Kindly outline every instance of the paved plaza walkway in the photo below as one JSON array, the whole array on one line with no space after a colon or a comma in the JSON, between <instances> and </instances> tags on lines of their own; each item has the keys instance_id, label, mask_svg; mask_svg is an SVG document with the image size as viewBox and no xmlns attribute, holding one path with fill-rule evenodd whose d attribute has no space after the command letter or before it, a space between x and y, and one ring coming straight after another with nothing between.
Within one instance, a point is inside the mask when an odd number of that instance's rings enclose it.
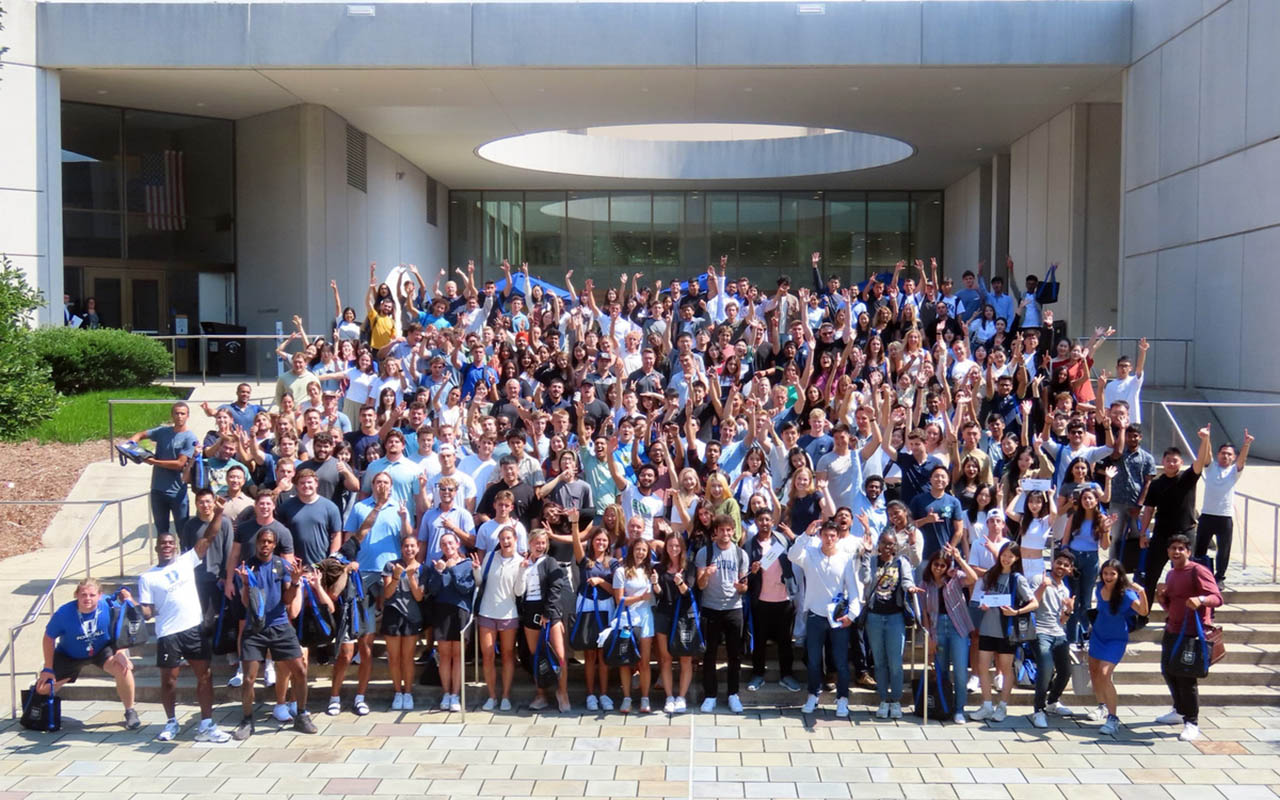
<instances>
[{"instance_id":1,"label":"paved plaza walkway","mask_svg":"<svg viewBox=\"0 0 1280 800\"><path fill-rule=\"evenodd\" d=\"M556 715L470 713L464 726L453 713L376 711L368 717L313 715L321 733L310 737L260 722L257 735L242 743L194 744L191 708L182 709L185 727L177 743L155 742L164 715L156 706L141 706L144 729L124 732L118 702L66 703L64 715L78 719L59 734L32 734L7 721L0 728L0 800L230 800L289 795L294 798L494 797L955 798L1035 798L1242 800L1276 797L1280 790L1280 708L1209 708L1202 716L1203 737L1195 743L1179 743L1176 729L1149 723L1162 709L1120 709L1126 725L1117 737L1098 738L1094 723L1055 720L1050 730L1039 731L1014 712L1001 724L959 726L871 720L863 709L850 721L748 710L744 715ZM223 725L233 725L240 712L224 706L218 713Z\"/></svg>"}]
</instances>

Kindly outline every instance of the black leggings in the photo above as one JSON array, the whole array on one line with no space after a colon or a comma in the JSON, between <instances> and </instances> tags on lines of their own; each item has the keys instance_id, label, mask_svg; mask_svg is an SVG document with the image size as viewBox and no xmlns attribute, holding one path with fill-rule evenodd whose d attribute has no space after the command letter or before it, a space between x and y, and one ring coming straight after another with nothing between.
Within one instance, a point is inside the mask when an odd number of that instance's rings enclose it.
<instances>
[{"instance_id":1,"label":"black leggings","mask_svg":"<svg viewBox=\"0 0 1280 800\"><path fill-rule=\"evenodd\" d=\"M727 695L738 694L743 626L743 616L742 609L718 610L703 608L701 614L706 645L706 652L703 659L703 681L704 699L715 699L717 695L717 654L722 637L725 645L727 665Z\"/></svg>"},{"instance_id":2,"label":"black leggings","mask_svg":"<svg viewBox=\"0 0 1280 800\"><path fill-rule=\"evenodd\" d=\"M1233 517L1203 514L1199 518L1195 539L1194 555L1197 559L1206 557L1211 539L1217 538L1217 547L1214 571L1215 577L1219 583L1223 582L1230 557L1233 531Z\"/></svg>"},{"instance_id":3,"label":"black leggings","mask_svg":"<svg viewBox=\"0 0 1280 800\"><path fill-rule=\"evenodd\" d=\"M1198 679L1171 675L1165 666L1170 660L1173 647L1180 635L1176 632L1167 631L1163 633L1161 663L1163 676L1171 694L1174 710L1183 717L1185 722L1197 724L1199 707L1198 688Z\"/></svg>"}]
</instances>

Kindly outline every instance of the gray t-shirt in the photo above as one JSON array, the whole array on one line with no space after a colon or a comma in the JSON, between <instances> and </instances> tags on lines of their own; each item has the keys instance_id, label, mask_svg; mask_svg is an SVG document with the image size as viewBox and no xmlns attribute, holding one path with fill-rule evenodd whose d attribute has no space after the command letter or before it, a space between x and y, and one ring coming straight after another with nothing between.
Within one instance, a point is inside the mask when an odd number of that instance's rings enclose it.
<instances>
[{"instance_id":1,"label":"gray t-shirt","mask_svg":"<svg viewBox=\"0 0 1280 800\"><path fill-rule=\"evenodd\" d=\"M203 561L203 569L214 578L221 578L225 569L225 562L233 534L231 521L224 516L221 520L219 533L212 541ZM193 548L196 542L204 536L209 523L201 520L196 516L190 516L184 523L179 536L180 549L184 552Z\"/></svg>"},{"instance_id":2,"label":"gray t-shirt","mask_svg":"<svg viewBox=\"0 0 1280 800\"><path fill-rule=\"evenodd\" d=\"M1014 608L1025 605L1030 595L1030 589L1025 577L1017 573L1010 575L1003 575L999 577L995 590L987 590L986 594L1008 594L1013 595ZM989 608L983 615L979 629L980 636L1003 638L1007 635L1008 620L998 608Z\"/></svg>"},{"instance_id":3,"label":"gray t-shirt","mask_svg":"<svg viewBox=\"0 0 1280 800\"><path fill-rule=\"evenodd\" d=\"M1040 600L1039 606L1036 612L1036 629L1038 634L1053 636L1065 636L1065 632L1060 622L1065 601L1070 595L1070 590L1065 581L1059 586L1054 586L1052 575L1048 574L1042 574L1035 577L1032 582L1032 590L1037 592L1042 583L1047 585Z\"/></svg>"},{"instance_id":4,"label":"gray t-shirt","mask_svg":"<svg viewBox=\"0 0 1280 800\"><path fill-rule=\"evenodd\" d=\"M385 600L384 609L392 609L405 619L412 626L419 626L423 624L421 606L413 597L410 585L410 573L406 571L401 574L397 587L391 597ZM400 558L386 564L380 574L384 577L394 576L394 564L404 564ZM366 592L376 591L381 594L384 581L379 580L375 586L369 585L365 587ZM419 578L421 586L421 574Z\"/></svg>"},{"instance_id":5,"label":"gray t-shirt","mask_svg":"<svg viewBox=\"0 0 1280 800\"><path fill-rule=\"evenodd\" d=\"M176 460L182 456L194 459L199 440L195 433L187 429L177 433L171 425L166 425L147 430L146 437L154 446L155 457L159 460ZM152 473L151 491L176 496L186 491L182 476L182 471L155 466Z\"/></svg>"},{"instance_id":6,"label":"gray t-shirt","mask_svg":"<svg viewBox=\"0 0 1280 800\"><path fill-rule=\"evenodd\" d=\"M287 525L292 536L293 546L304 564L316 564L325 559L330 552L333 533L342 531L343 527L341 515L336 505L330 500L322 496L307 504L296 496L283 503L278 512L278 518Z\"/></svg>"},{"instance_id":7,"label":"gray t-shirt","mask_svg":"<svg viewBox=\"0 0 1280 800\"><path fill-rule=\"evenodd\" d=\"M568 509L575 508L580 510L585 508L589 509L593 507L594 502L590 485L580 478L570 482L557 485L550 494L550 499L564 508Z\"/></svg>"},{"instance_id":8,"label":"gray t-shirt","mask_svg":"<svg viewBox=\"0 0 1280 800\"><path fill-rule=\"evenodd\" d=\"M747 553L737 546L731 543L727 549L721 549L714 543L698 551L694 565L699 569L709 566L708 560L717 567L717 571L711 576L701 595L701 603L704 608L715 610L729 610L741 608L743 595L739 593L734 584L747 574L750 563Z\"/></svg>"}]
</instances>

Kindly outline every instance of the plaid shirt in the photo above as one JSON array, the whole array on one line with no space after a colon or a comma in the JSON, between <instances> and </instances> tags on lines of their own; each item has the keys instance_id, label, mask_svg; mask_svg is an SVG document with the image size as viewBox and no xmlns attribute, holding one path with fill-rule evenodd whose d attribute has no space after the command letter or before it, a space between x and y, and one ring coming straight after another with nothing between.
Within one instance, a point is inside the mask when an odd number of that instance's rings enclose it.
<instances>
[{"instance_id":1,"label":"plaid shirt","mask_svg":"<svg viewBox=\"0 0 1280 800\"><path fill-rule=\"evenodd\" d=\"M941 589L942 600L945 604L946 612L950 618L955 629L961 636L969 636L974 629L968 609L964 591L964 578L960 573L951 577ZM925 625L930 635L936 637L937 620L939 616L939 588L931 581L925 585L926 593Z\"/></svg>"}]
</instances>

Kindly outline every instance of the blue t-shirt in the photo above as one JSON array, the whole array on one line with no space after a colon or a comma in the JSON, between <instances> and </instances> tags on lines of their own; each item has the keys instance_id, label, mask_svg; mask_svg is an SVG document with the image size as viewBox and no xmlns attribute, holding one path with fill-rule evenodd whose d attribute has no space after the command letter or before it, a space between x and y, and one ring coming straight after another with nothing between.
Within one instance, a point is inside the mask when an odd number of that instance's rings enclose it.
<instances>
[{"instance_id":1,"label":"blue t-shirt","mask_svg":"<svg viewBox=\"0 0 1280 800\"><path fill-rule=\"evenodd\" d=\"M362 492L371 493L373 480L379 473L387 472L392 479L392 499L404 504L412 510L418 487L418 478L423 472L422 466L407 456L393 462L384 457L371 462L366 470L362 483ZM415 433L415 449L417 445Z\"/></svg>"},{"instance_id":2,"label":"blue t-shirt","mask_svg":"<svg viewBox=\"0 0 1280 800\"><path fill-rule=\"evenodd\" d=\"M193 458L199 443L197 435L189 430L178 432L169 424L148 430L146 436L154 445L155 457L159 460L175 460L183 456ZM152 474L151 491L174 495L185 491L181 470L176 470L155 466Z\"/></svg>"},{"instance_id":3,"label":"blue t-shirt","mask_svg":"<svg viewBox=\"0 0 1280 800\"><path fill-rule=\"evenodd\" d=\"M1128 624L1127 620L1135 614L1131 605L1138 600L1138 593L1131 588L1125 590L1119 613L1112 613L1110 601L1103 600L1101 593L1101 583L1095 589L1095 601L1094 605L1097 610L1097 615L1092 627L1090 635L1099 639L1114 640L1127 640L1129 636Z\"/></svg>"},{"instance_id":4,"label":"blue t-shirt","mask_svg":"<svg viewBox=\"0 0 1280 800\"><path fill-rule=\"evenodd\" d=\"M923 525L920 529L923 539L923 559L927 561L933 554L941 550L952 538L954 531L954 522L962 517L964 511L959 499L945 492L940 498L934 498L931 493L926 491L919 494L910 502L910 509L913 519L920 519L934 512L938 516L940 521Z\"/></svg>"},{"instance_id":5,"label":"blue t-shirt","mask_svg":"<svg viewBox=\"0 0 1280 800\"><path fill-rule=\"evenodd\" d=\"M397 504L393 498L379 513L375 522L362 541L356 559L360 565L361 572L381 571L385 565L400 556L400 544L402 527ZM343 531L350 532L357 531L374 507L375 500L371 497L354 504L347 518Z\"/></svg>"},{"instance_id":6,"label":"blue t-shirt","mask_svg":"<svg viewBox=\"0 0 1280 800\"><path fill-rule=\"evenodd\" d=\"M242 429L246 432L252 430L255 419L258 414L267 410L262 406L254 403L250 403L242 410L235 404L225 404L218 407L218 410L225 410L231 415L234 425Z\"/></svg>"},{"instance_id":7,"label":"blue t-shirt","mask_svg":"<svg viewBox=\"0 0 1280 800\"><path fill-rule=\"evenodd\" d=\"M800 437L797 443L799 447L805 451L816 465L820 459L832 450L834 446L833 438L829 435L824 435L816 437L807 434Z\"/></svg>"},{"instance_id":8,"label":"blue t-shirt","mask_svg":"<svg viewBox=\"0 0 1280 800\"><path fill-rule=\"evenodd\" d=\"M942 465L940 460L934 456L927 456L924 462L918 463L911 452L904 450L899 452L895 462L902 472L900 497L914 499L917 495L929 491L929 478L935 468Z\"/></svg>"},{"instance_id":9,"label":"blue t-shirt","mask_svg":"<svg viewBox=\"0 0 1280 800\"><path fill-rule=\"evenodd\" d=\"M290 585L292 578L288 567L281 557L274 556L267 562L262 562L255 556L246 561L246 568L253 573L256 585L263 590L266 610L264 616L267 628L289 624L288 614L283 599L283 588ZM236 579L236 589L242 588L243 584L237 574Z\"/></svg>"},{"instance_id":10,"label":"blue t-shirt","mask_svg":"<svg viewBox=\"0 0 1280 800\"><path fill-rule=\"evenodd\" d=\"M56 640L56 650L71 658L84 660L90 658L109 644L111 640L109 633L111 612L113 605L107 598L101 598L96 611L86 614L79 612L76 601L64 604L53 614L45 629L45 634Z\"/></svg>"}]
</instances>

